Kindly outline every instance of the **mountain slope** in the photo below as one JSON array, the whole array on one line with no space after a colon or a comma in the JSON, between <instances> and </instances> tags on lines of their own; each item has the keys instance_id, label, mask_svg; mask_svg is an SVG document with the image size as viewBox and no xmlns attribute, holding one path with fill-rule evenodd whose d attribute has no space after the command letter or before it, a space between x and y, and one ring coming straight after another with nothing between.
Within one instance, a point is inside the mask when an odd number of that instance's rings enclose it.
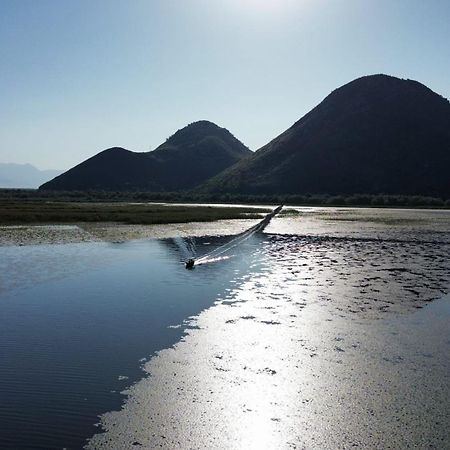
<instances>
[{"instance_id":1,"label":"mountain slope","mask_svg":"<svg viewBox=\"0 0 450 450\"><path fill-rule=\"evenodd\" d=\"M0 188L21 188L34 189L45 182L60 174L63 171L55 170L40 170L30 164L0 163Z\"/></svg>"},{"instance_id":2,"label":"mountain slope","mask_svg":"<svg viewBox=\"0 0 450 450\"><path fill-rule=\"evenodd\" d=\"M41 186L41 189L56 190L117 190L174 191L191 189L239 161L253 153L239 141L227 130L207 121L198 121L178 131L165 142L152 152L137 153L118 147L105 150Z\"/></svg>"},{"instance_id":3,"label":"mountain slope","mask_svg":"<svg viewBox=\"0 0 450 450\"><path fill-rule=\"evenodd\" d=\"M239 163L206 183L200 190L204 192L222 192L288 194L317 193L341 194L362 193L415 194L450 197L450 102L418 82L384 75L373 75L357 79L334 91L315 108L286 131L256 152L253 156Z\"/></svg>"}]
</instances>

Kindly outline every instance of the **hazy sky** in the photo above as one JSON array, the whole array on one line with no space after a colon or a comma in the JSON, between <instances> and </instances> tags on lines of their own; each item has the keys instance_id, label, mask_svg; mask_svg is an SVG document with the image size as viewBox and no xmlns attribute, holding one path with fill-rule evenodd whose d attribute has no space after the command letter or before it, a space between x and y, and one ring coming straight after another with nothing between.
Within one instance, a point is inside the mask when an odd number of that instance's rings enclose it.
<instances>
[{"instance_id":1,"label":"hazy sky","mask_svg":"<svg viewBox=\"0 0 450 450\"><path fill-rule=\"evenodd\" d=\"M420 81L450 99L450 0L444 0L67 0L0 0L0 162L29 162L40 168L66 169L108 147L121 146L138 152L153 149L178 129L193 121L207 119L227 128L254 151L287 128L322 100L331 90L362 75L384 73Z\"/></svg>"}]
</instances>

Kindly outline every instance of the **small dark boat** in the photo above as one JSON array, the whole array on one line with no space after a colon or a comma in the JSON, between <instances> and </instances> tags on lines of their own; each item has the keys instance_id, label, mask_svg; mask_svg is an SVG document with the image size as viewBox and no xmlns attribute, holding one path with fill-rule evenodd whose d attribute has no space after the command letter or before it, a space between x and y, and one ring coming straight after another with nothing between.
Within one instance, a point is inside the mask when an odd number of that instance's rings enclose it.
<instances>
[{"instance_id":1,"label":"small dark boat","mask_svg":"<svg viewBox=\"0 0 450 450\"><path fill-rule=\"evenodd\" d=\"M192 269L195 263L195 260L192 258L188 259L185 263L185 268L188 269Z\"/></svg>"}]
</instances>

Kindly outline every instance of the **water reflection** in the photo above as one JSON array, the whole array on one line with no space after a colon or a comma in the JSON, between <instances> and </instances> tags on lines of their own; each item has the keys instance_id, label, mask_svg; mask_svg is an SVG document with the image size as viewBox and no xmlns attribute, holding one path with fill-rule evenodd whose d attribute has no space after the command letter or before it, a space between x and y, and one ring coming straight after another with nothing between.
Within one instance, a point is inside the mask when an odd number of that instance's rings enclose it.
<instances>
[{"instance_id":1,"label":"water reflection","mask_svg":"<svg viewBox=\"0 0 450 450\"><path fill-rule=\"evenodd\" d=\"M102 424L107 433L95 435L88 448L258 448L340 448L345 445L375 448L434 445L438 447L449 438L447 405L450 400L450 375L448 314L436 313L432 308L420 309L430 300L440 297L447 291L450 281L447 244L361 241L336 237L332 238L265 235L253 237L246 242L246 251L239 255L239 261L248 269L236 274L215 305L190 320L193 327L174 348L164 350L146 364L145 369L151 375L131 387L123 410L104 414ZM194 274L197 280L222 270L226 265L200 267Z\"/></svg>"},{"instance_id":2,"label":"water reflection","mask_svg":"<svg viewBox=\"0 0 450 450\"><path fill-rule=\"evenodd\" d=\"M410 227L397 229L367 222L357 234L358 224L312 229L306 233L305 222L278 218L271 226L276 235L254 235L226 255L227 259L186 272L184 247L171 239L163 240L2 248L0 283L0 369L2 376L0 391L0 448L78 448L98 430L93 427L100 412L119 410L123 400L119 392L143 376L140 366L149 358L144 370L151 375L132 386L124 410L103 415L102 423L107 432L93 437L90 448L313 448L338 448L347 445L394 447L439 445L450 440L447 432L449 393L449 310L434 300L447 293L450 281L449 235L441 225L424 229ZM229 241L229 236L195 238L196 255L203 255ZM292 226L291 235L279 232Z\"/></svg>"},{"instance_id":3,"label":"water reflection","mask_svg":"<svg viewBox=\"0 0 450 450\"><path fill-rule=\"evenodd\" d=\"M0 445L1 449L56 448L81 448L87 436L94 434L98 413L120 407L122 399L119 393L125 386L142 376L139 360L149 357L160 349L169 347L179 340L188 324L182 327L175 326L212 304L218 294L232 288L247 268L244 258L235 258L221 265L220 271L210 265L200 273L185 271L182 256L170 240L121 243L105 243L12 247L2 248L0 304ZM213 238L208 238L209 247L217 245ZM202 247L202 238L197 244Z\"/></svg>"}]
</instances>

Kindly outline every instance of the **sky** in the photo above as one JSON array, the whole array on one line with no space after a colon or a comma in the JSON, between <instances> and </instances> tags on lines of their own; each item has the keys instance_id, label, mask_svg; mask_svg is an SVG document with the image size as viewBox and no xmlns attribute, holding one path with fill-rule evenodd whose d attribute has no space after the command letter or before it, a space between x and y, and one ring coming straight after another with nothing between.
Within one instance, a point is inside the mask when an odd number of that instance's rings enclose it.
<instances>
[{"instance_id":1,"label":"sky","mask_svg":"<svg viewBox=\"0 0 450 450\"><path fill-rule=\"evenodd\" d=\"M135 151L148 151L154 149L177 130L194 121L206 119L228 129L251 149L256 150L285 130L321 101L334 89L361 76L380 73L418 80L446 98L450 98L450 0L93 0L0 0L0 163L30 163L41 169L68 169L106 148L119 146Z\"/></svg>"}]
</instances>

